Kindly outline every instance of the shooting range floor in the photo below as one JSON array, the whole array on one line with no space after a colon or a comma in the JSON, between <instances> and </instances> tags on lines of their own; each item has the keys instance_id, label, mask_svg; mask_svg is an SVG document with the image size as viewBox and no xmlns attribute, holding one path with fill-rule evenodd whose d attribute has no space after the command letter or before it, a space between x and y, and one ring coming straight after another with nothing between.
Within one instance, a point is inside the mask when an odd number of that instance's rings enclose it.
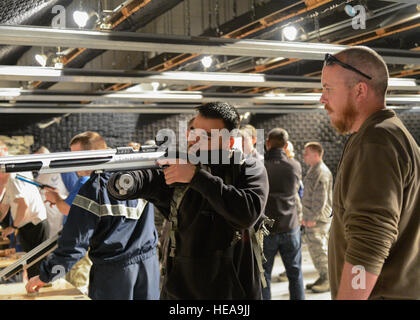
<instances>
[{"instance_id":1,"label":"shooting range floor","mask_svg":"<svg viewBox=\"0 0 420 320\"><path fill-rule=\"evenodd\" d=\"M289 300L288 281L282 282L278 282L278 275L285 270L283 264L279 255L277 255L275 259L272 275L271 292L272 296L272 300ZM307 245L304 243L302 243L302 265L303 269L304 285L315 282L314 281L318 278L318 274L313 264L308 251ZM320 293L314 293L310 290L305 290L306 300L331 300L330 292Z\"/></svg>"}]
</instances>

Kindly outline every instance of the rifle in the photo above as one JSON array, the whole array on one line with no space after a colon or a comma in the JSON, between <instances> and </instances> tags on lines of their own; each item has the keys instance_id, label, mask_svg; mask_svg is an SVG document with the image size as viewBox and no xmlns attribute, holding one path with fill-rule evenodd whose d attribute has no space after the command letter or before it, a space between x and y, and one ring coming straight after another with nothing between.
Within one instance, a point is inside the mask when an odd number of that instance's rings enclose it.
<instances>
[{"instance_id":1,"label":"rifle","mask_svg":"<svg viewBox=\"0 0 420 320\"><path fill-rule=\"evenodd\" d=\"M48 239L24 255L22 257L12 264L0 271L0 280L5 281L19 272L27 269L48 255L58 247L57 242L61 231L54 236Z\"/></svg>"},{"instance_id":2,"label":"rifle","mask_svg":"<svg viewBox=\"0 0 420 320\"><path fill-rule=\"evenodd\" d=\"M130 147L120 147L115 149L95 150L71 152L63 152L44 154L34 154L28 155L0 157L0 166L1 172L7 173L35 171L41 173L56 173L82 171L126 171L143 169L148 168L157 168L156 160L165 156L168 153L157 146L142 146L139 151L135 151Z\"/></svg>"},{"instance_id":3,"label":"rifle","mask_svg":"<svg viewBox=\"0 0 420 320\"><path fill-rule=\"evenodd\" d=\"M72 152L64 152L0 157L0 166L1 172L5 173L24 172L33 171L41 173L54 173L84 171L95 171L99 173L106 171L128 171L153 168L160 168L156 161L168 155L168 150L158 146L141 146L137 152L131 147L120 147L115 149L95 150ZM123 174L118 181L119 190L122 195L131 188L134 183L132 176L127 174ZM21 180L34 184L41 187L41 184L23 177Z\"/></svg>"},{"instance_id":4,"label":"rifle","mask_svg":"<svg viewBox=\"0 0 420 320\"><path fill-rule=\"evenodd\" d=\"M1 172L9 173L16 172L35 171L41 173L54 173L84 171L95 171L99 173L106 171L130 171L143 169L160 168L156 161L160 159L169 158L176 158L196 162L200 161L204 164L211 163L230 163L231 150L214 150L200 153L200 149L194 154L180 152L176 150L170 150L161 145L159 146L141 146L139 150L135 151L132 147L121 147L114 149L82 151L74 152L63 152L44 154L34 154L28 155L0 157L0 166ZM133 177L128 174L123 174L116 183L120 194L124 195L133 186L134 182ZM173 183L171 187L183 184L180 183ZM239 157L234 157L236 162ZM213 158L214 155L218 157Z\"/></svg>"}]
</instances>

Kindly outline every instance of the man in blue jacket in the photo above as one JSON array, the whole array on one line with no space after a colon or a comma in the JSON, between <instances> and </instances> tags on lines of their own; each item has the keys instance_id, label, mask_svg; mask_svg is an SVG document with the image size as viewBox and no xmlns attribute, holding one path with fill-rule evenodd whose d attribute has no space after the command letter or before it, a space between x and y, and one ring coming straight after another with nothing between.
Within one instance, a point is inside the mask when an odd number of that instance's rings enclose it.
<instances>
[{"instance_id":1,"label":"man in blue jacket","mask_svg":"<svg viewBox=\"0 0 420 320\"><path fill-rule=\"evenodd\" d=\"M83 258L89 249L88 255L93 264L90 272L89 291L89 297L93 299L117 299L121 300L138 299L159 299L159 278L160 274L158 261L156 253L157 233L154 225L153 208L150 204L143 200L134 200L120 201L108 196L106 185L110 176L109 172L98 174L93 172L88 180L80 189L73 202L67 219L58 242L58 247L42 264L40 268L40 275L30 279L25 287L28 292L33 292L37 291L46 284L64 275L78 261Z\"/></svg>"}]
</instances>

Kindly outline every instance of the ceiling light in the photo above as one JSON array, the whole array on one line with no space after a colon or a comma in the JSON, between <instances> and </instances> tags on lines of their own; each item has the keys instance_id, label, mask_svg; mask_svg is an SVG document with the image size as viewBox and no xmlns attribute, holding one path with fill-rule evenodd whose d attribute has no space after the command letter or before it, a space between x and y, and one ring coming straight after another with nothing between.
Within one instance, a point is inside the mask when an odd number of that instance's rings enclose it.
<instances>
[{"instance_id":1,"label":"ceiling light","mask_svg":"<svg viewBox=\"0 0 420 320\"><path fill-rule=\"evenodd\" d=\"M354 7L350 5L346 5L344 9L344 10L346 13L348 15L352 17L354 17L356 14L356 12L354 8L352 8Z\"/></svg>"},{"instance_id":2,"label":"ceiling light","mask_svg":"<svg viewBox=\"0 0 420 320\"><path fill-rule=\"evenodd\" d=\"M35 59L41 66L45 67L47 62L47 56L44 54L37 54L35 55Z\"/></svg>"},{"instance_id":3,"label":"ceiling light","mask_svg":"<svg viewBox=\"0 0 420 320\"><path fill-rule=\"evenodd\" d=\"M62 69L64 66L62 62L55 62L54 67L54 68L58 69Z\"/></svg>"},{"instance_id":4,"label":"ceiling light","mask_svg":"<svg viewBox=\"0 0 420 320\"><path fill-rule=\"evenodd\" d=\"M87 22L89 18L87 12L81 11L75 11L73 14L73 18L76 24L81 28L85 27Z\"/></svg>"},{"instance_id":5,"label":"ceiling light","mask_svg":"<svg viewBox=\"0 0 420 320\"><path fill-rule=\"evenodd\" d=\"M417 85L416 79L404 78L389 78L388 83L389 86L402 87L416 87Z\"/></svg>"},{"instance_id":6,"label":"ceiling light","mask_svg":"<svg viewBox=\"0 0 420 320\"><path fill-rule=\"evenodd\" d=\"M17 97L21 95L21 89L19 88L0 88L0 100L11 100L15 97Z\"/></svg>"},{"instance_id":7,"label":"ceiling light","mask_svg":"<svg viewBox=\"0 0 420 320\"><path fill-rule=\"evenodd\" d=\"M153 91L157 91L160 85L158 82L152 82L151 85L153 87Z\"/></svg>"},{"instance_id":8,"label":"ceiling light","mask_svg":"<svg viewBox=\"0 0 420 320\"><path fill-rule=\"evenodd\" d=\"M211 65L213 61L213 60L210 56L206 56L202 58L201 61L202 63L205 68L209 68Z\"/></svg>"},{"instance_id":9,"label":"ceiling light","mask_svg":"<svg viewBox=\"0 0 420 320\"><path fill-rule=\"evenodd\" d=\"M292 41L296 39L297 33L297 29L293 26L288 26L283 29L283 34L286 39L290 41Z\"/></svg>"}]
</instances>

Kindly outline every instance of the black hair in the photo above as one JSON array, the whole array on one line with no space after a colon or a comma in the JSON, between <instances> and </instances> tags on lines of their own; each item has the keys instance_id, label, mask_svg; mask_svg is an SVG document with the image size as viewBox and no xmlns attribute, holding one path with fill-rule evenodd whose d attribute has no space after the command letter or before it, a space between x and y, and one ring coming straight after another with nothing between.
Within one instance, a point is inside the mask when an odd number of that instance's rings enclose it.
<instances>
[{"instance_id":1,"label":"black hair","mask_svg":"<svg viewBox=\"0 0 420 320\"><path fill-rule=\"evenodd\" d=\"M221 119L226 127L229 131L239 128L240 118L239 114L234 106L230 104L223 102L212 102L210 103L203 104L195 108L200 115L206 118L213 119Z\"/></svg>"}]
</instances>

